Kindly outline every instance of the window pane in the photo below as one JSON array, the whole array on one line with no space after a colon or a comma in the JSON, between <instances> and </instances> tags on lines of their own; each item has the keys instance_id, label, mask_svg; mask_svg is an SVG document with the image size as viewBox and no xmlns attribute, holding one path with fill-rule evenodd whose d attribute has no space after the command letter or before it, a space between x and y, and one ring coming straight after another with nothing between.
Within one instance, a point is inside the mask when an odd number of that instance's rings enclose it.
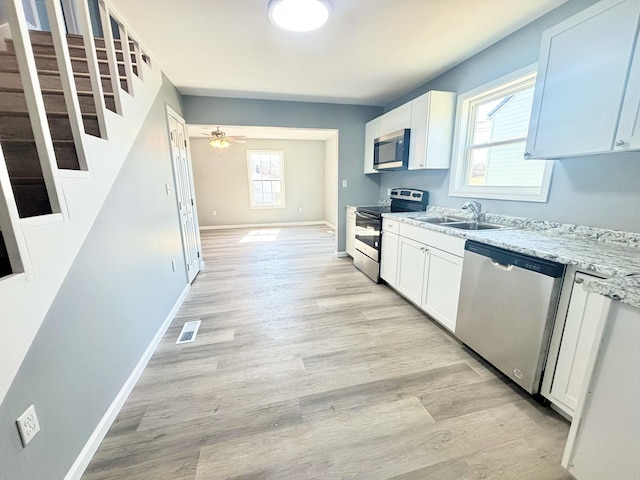
<instances>
[{"instance_id":1,"label":"window pane","mask_svg":"<svg viewBox=\"0 0 640 480\"><path fill-rule=\"evenodd\" d=\"M271 164L270 160L269 155L262 155L260 160L262 177L263 179L267 179L271 178Z\"/></svg>"},{"instance_id":2,"label":"window pane","mask_svg":"<svg viewBox=\"0 0 640 480\"><path fill-rule=\"evenodd\" d=\"M523 90L506 95L502 95L474 104L473 131L471 138L471 144L478 144L526 137L528 129L530 113L532 106L534 87L530 86Z\"/></svg>"},{"instance_id":3,"label":"window pane","mask_svg":"<svg viewBox=\"0 0 640 480\"><path fill-rule=\"evenodd\" d=\"M262 177L260 171L261 173L260 166L260 156L258 155L252 155L251 158L252 180L260 180Z\"/></svg>"},{"instance_id":4,"label":"window pane","mask_svg":"<svg viewBox=\"0 0 640 480\"><path fill-rule=\"evenodd\" d=\"M264 203L262 191L262 182L260 181L254 181L253 184L253 189L254 203L256 204L260 204Z\"/></svg>"},{"instance_id":5,"label":"window pane","mask_svg":"<svg viewBox=\"0 0 640 480\"><path fill-rule=\"evenodd\" d=\"M523 154L526 142L514 142L514 143L484 148L474 148L469 151L469 167L467 179L467 186L484 185L494 187L498 186L507 187L537 187L541 185L546 162L542 161L523 160Z\"/></svg>"},{"instance_id":6,"label":"window pane","mask_svg":"<svg viewBox=\"0 0 640 480\"><path fill-rule=\"evenodd\" d=\"M270 178L273 179L279 179L281 174L280 171L280 160L279 156L275 155L274 154L271 158L271 174Z\"/></svg>"}]
</instances>

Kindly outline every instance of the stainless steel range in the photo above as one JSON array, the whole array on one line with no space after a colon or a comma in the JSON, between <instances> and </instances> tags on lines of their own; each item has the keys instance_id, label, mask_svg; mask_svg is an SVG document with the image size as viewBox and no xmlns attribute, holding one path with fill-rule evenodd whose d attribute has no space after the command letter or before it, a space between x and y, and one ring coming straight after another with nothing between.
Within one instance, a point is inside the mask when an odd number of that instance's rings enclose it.
<instances>
[{"instance_id":1,"label":"stainless steel range","mask_svg":"<svg viewBox=\"0 0 640 480\"><path fill-rule=\"evenodd\" d=\"M399 212L424 211L428 203L429 194L427 191L412 189L394 188L391 192L391 206L358 207L355 213L356 217L355 248L354 265L377 283L379 282L382 220L382 213Z\"/></svg>"}]
</instances>

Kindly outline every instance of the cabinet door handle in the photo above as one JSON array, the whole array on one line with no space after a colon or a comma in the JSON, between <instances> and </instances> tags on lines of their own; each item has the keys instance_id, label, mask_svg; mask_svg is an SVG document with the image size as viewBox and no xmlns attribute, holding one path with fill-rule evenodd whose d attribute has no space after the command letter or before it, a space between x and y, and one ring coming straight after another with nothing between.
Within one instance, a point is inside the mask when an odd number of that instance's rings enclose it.
<instances>
[{"instance_id":1,"label":"cabinet door handle","mask_svg":"<svg viewBox=\"0 0 640 480\"><path fill-rule=\"evenodd\" d=\"M529 152L525 152L523 156L525 158L523 159L527 159L531 158L531 154Z\"/></svg>"},{"instance_id":2,"label":"cabinet door handle","mask_svg":"<svg viewBox=\"0 0 640 480\"><path fill-rule=\"evenodd\" d=\"M585 281L584 280L583 278L576 277L574 280L575 283L577 284L581 284Z\"/></svg>"},{"instance_id":3,"label":"cabinet door handle","mask_svg":"<svg viewBox=\"0 0 640 480\"><path fill-rule=\"evenodd\" d=\"M615 141L615 146L623 146L625 143L625 141L620 139Z\"/></svg>"}]
</instances>

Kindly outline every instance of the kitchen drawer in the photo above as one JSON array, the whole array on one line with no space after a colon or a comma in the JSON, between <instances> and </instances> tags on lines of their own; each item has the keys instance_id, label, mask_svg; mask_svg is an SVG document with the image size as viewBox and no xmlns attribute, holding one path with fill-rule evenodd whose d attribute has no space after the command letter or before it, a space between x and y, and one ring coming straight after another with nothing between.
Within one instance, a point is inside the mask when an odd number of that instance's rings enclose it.
<instances>
[{"instance_id":1,"label":"kitchen drawer","mask_svg":"<svg viewBox=\"0 0 640 480\"><path fill-rule=\"evenodd\" d=\"M399 232L400 227L400 223L399 221L386 218L383 218L383 223L382 227L383 231L385 231L392 232L398 234Z\"/></svg>"},{"instance_id":2,"label":"kitchen drawer","mask_svg":"<svg viewBox=\"0 0 640 480\"><path fill-rule=\"evenodd\" d=\"M399 235L439 249L462 258L464 254L465 239L458 237L404 223L400 223L399 228Z\"/></svg>"}]
</instances>

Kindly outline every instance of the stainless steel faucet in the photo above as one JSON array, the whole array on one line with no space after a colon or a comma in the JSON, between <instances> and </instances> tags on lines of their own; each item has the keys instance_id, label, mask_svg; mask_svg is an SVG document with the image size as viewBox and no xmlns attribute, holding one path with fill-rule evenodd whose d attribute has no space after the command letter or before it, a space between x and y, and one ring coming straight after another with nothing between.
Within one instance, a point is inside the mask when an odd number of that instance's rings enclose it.
<instances>
[{"instance_id":1,"label":"stainless steel faucet","mask_svg":"<svg viewBox=\"0 0 640 480\"><path fill-rule=\"evenodd\" d=\"M461 208L465 210L469 210L471 212L473 221L478 222L482 221L483 217L481 210L482 208L480 203L476 201L470 201L462 204Z\"/></svg>"}]
</instances>

